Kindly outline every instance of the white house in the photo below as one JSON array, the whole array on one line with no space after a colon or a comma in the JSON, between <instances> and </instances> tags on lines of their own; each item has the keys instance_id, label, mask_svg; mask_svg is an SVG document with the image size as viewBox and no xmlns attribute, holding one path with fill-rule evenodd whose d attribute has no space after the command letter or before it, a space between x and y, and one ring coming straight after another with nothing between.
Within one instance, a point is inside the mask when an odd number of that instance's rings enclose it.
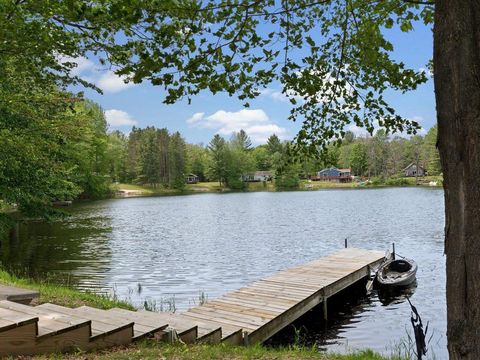
<instances>
[{"instance_id":1,"label":"white house","mask_svg":"<svg viewBox=\"0 0 480 360\"><path fill-rule=\"evenodd\" d=\"M242 180L246 182L257 182L268 181L272 180L274 174L270 171L256 171L256 172L248 174L246 174L242 176Z\"/></svg>"}]
</instances>

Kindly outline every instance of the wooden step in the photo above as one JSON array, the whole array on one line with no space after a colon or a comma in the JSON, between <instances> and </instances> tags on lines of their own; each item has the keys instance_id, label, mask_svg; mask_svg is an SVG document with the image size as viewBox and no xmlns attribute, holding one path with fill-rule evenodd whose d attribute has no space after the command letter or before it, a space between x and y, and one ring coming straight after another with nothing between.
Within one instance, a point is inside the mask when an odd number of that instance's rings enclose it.
<instances>
[{"instance_id":1,"label":"wooden step","mask_svg":"<svg viewBox=\"0 0 480 360\"><path fill-rule=\"evenodd\" d=\"M181 312L175 315L183 321L187 321L196 323L199 327L210 328L214 328L221 327L222 331L222 342L231 343L232 345L243 344L243 339L241 335L243 330L243 327L234 326L226 324L222 324L214 321L206 320L200 320L197 318L193 318L189 316L189 311L184 311L186 312Z\"/></svg>"},{"instance_id":2,"label":"wooden step","mask_svg":"<svg viewBox=\"0 0 480 360\"><path fill-rule=\"evenodd\" d=\"M157 313L146 311L132 311L116 308L107 311L117 314L116 315L143 325L150 326L158 326L162 324L168 324L170 328L175 330L180 340L186 343L194 343L199 338L199 329L197 325L172 323L172 317L168 316L155 316ZM167 335L164 340L168 341Z\"/></svg>"},{"instance_id":3,"label":"wooden step","mask_svg":"<svg viewBox=\"0 0 480 360\"><path fill-rule=\"evenodd\" d=\"M10 286L0 284L0 300L8 300L19 303L24 304L28 304L35 298L39 298L39 292L35 290L26 289Z\"/></svg>"},{"instance_id":4,"label":"wooden step","mask_svg":"<svg viewBox=\"0 0 480 360\"><path fill-rule=\"evenodd\" d=\"M36 341L38 317L19 312L12 310L0 308L0 357L9 356L23 355L25 351L32 352L35 346Z\"/></svg>"},{"instance_id":5,"label":"wooden step","mask_svg":"<svg viewBox=\"0 0 480 360\"><path fill-rule=\"evenodd\" d=\"M183 317L179 313L157 312L153 312L144 310L140 310L136 312L140 314L145 314L156 319L162 319L169 322L170 327L177 329L178 328L187 328L196 326L198 328L198 332L196 341L208 343L213 344L217 344L221 342L222 338L222 330L220 325L210 323L194 321L191 319Z\"/></svg>"},{"instance_id":6,"label":"wooden step","mask_svg":"<svg viewBox=\"0 0 480 360\"><path fill-rule=\"evenodd\" d=\"M222 332L221 342L226 343L233 345L243 345L243 328L213 321L195 318L190 316L188 312L182 312L177 315L180 321L184 321L191 322L196 324L200 327L207 328L221 328Z\"/></svg>"},{"instance_id":7,"label":"wooden step","mask_svg":"<svg viewBox=\"0 0 480 360\"><path fill-rule=\"evenodd\" d=\"M122 320L115 324L106 322L102 319L94 318L70 308L48 303L37 305L37 308L48 309L54 312L80 318L87 320L91 320L91 330L90 339L87 350L94 349L98 349L120 345L125 345L131 343L134 335L134 322Z\"/></svg>"},{"instance_id":8,"label":"wooden step","mask_svg":"<svg viewBox=\"0 0 480 360\"><path fill-rule=\"evenodd\" d=\"M91 321L68 315L57 313L50 310L21 304L6 300L0 301L0 308L5 309L12 310L29 315L38 317L38 323L37 341L47 337L57 335L81 327L90 327Z\"/></svg>"},{"instance_id":9,"label":"wooden step","mask_svg":"<svg viewBox=\"0 0 480 360\"><path fill-rule=\"evenodd\" d=\"M163 324L154 326L146 325L136 322L133 319L131 320L119 317L112 313L105 310L98 309L86 306L82 306L75 309L78 312L87 317L94 318L113 325L117 325L123 323L126 321L134 321L134 335L133 340L135 341L148 336L152 336L162 338L165 332L163 330L167 328L168 324Z\"/></svg>"},{"instance_id":10,"label":"wooden step","mask_svg":"<svg viewBox=\"0 0 480 360\"><path fill-rule=\"evenodd\" d=\"M71 350L75 348L86 348L89 342L91 321L58 313L46 309L42 309L16 303L9 301L0 301L0 308L19 312L24 314L38 317L35 347L30 354L39 354L49 352L63 352Z\"/></svg>"}]
</instances>

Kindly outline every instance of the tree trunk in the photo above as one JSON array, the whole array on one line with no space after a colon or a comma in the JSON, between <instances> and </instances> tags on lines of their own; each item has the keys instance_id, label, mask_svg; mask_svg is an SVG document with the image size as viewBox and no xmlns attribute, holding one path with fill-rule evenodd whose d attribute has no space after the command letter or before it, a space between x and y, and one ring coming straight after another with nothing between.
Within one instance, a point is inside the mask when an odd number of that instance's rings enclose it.
<instances>
[{"instance_id":1,"label":"tree trunk","mask_svg":"<svg viewBox=\"0 0 480 360\"><path fill-rule=\"evenodd\" d=\"M480 167L480 0L435 0L434 52L434 78L436 98L438 129L438 144L444 176L445 212L446 216L445 233L445 250L447 266L447 304L448 316L447 334L450 359L480 359Z\"/></svg>"}]
</instances>

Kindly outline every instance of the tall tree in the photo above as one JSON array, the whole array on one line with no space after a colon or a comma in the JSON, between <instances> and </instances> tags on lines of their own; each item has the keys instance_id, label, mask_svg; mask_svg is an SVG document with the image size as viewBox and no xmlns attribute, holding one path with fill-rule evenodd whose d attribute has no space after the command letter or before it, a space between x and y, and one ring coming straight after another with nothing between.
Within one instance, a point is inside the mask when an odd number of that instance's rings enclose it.
<instances>
[{"instance_id":1,"label":"tall tree","mask_svg":"<svg viewBox=\"0 0 480 360\"><path fill-rule=\"evenodd\" d=\"M208 169L209 177L218 181L221 187L226 182L227 150L228 152L226 141L220 135L216 134L210 142L207 148L208 148L210 155L210 165Z\"/></svg>"},{"instance_id":2,"label":"tall tree","mask_svg":"<svg viewBox=\"0 0 480 360\"><path fill-rule=\"evenodd\" d=\"M126 170L127 144L127 140L124 134L117 130L109 134L108 137L107 158L110 166L109 174L113 182L123 182L127 181Z\"/></svg>"},{"instance_id":3,"label":"tall tree","mask_svg":"<svg viewBox=\"0 0 480 360\"><path fill-rule=\"evenodd\" d=\"M480 326L480 313L477 308L480 297L478 257L480 253L480 190L477 184L480 174L480 144L479 140L480 128L480 88L479 84L480 62L480 3L476 0L436 0L435 5L434 50L434 78L438 128L438 143L444 177L446 221L445 228L445 250L447 262L447 332L450 359L480 359L480 338L476 331Z\"/></svg>"},{"instance_id":4,"label":"tall tree","mask_svg":"<svg viewBox=\"0 0 480 360\"><path fill-rule=\"evenodd\" d=\"M175 133L171 135L169 143L169 157L168 161L169 173L169 183L170 187L181 190L185 187L185 148L185 141L181 136L179 132L175 132Z\"/></svg>"},{"instance_id":5,"label":"tall tree","mask_svg":"<svg viewBox=\"0 0 480 360\"><path fill-rule=\"evenodd\" d=\"M259 146L257 146L252 152L252 156L254 157L256 165L256 170L262 170L264 171L273 169L272 168L272 164L271 157L267 149L267 146L263 145Z\"/></svg>"},{"instance_id":6,"label":"tall tree","mask_svg":"<svg viewBox=\"0 0 480 360\"><path fill-rule=\"evenodd\" d=\"M279 153L281 153L283 149L282 146L281 142L279 138L276 134L272 134L267 140L267 149L270 155L272 155L278 152Z\"/></svg>"},{"instance_id":7,"label":"tall tree","mask_svg":"<svg viewBox=\"0 0 480 360\"><path fill-rule=\"evenodd\" d=\"M109 172L109 166L107 154L108 141L107 128L107 123L102 108L96 103L89 101L82 101L76 103L69 117L76 126L72 127L66 137L66 142L65 146L68 158L67 162L71 165L74 170L72 174L74 180L82 189L83 196L88 197L101 197L109 194L109 185L110 181Z\"/></svg>"},{"instance_id":8,"label":"tall tree","mask_svg":"<svg viewBox=\"0 0 480 360\"><path fill-rule=\"evenodd\" d=\"M243 180L242 176L254 171L255 171L255 160L249 151L238 147L238 143L232 142L227 144L225 151L225 182L228 187L232 189L243 189L248 185Z\"/></svg>"},{"instance_id":9,"label":"tall tree","mask_svg":"<svg viewBox=\"0 0 480 360\"><path fill-rule=\"evenodd\" d=\"M133 182L137 181L137 179L141 172L141 162L140 158L141 154L141 140L142 132L140 128L133 127L128 137L127 146L127 150L125 168L126 178L127 182Z\"/></svg>"},{"instance_id":10,"label":"tall tree","mask_svg":"<svg viewBox=\"0 0 480 360\"><path fill-rule=\"evenodd\" d=\"M186 144L186 172L195 174L199 177L200 181L204 181L206 177L207 168L208 164L208 152L206 148L202 145L190 144Z\"/></svg>"},{"instance_id":11,"label":"tall tree","mask_svg":"<svg viewBox=\"0 0 480 360\"><path fill-rule=\"evenodd\" d=\"M365 175L366 171L368 168L368 159L366 147L363 142L358 142L353 144L351 148L350 156L349 160L352 171L354 175L361 176Z\"/></svg>"},{"instance_id":12,"label":"tall tree","mask_svg":"<svg viewBox=\"0 0 480 360\"><path fill-rule=\"evenodd\" d=\"M233 146L234 146L244 151L247 151L252 149L252 141L243 129L240 130L240 131L233 134L231 142Z\"/></svg>"},{"instance_id":13,"label":"tall tree","mask_svg":"<svg viewBox=\"0 0 480 360\"><path fill-rule=\"evenodd\" d=\"M164 184L168 184L170 181L168 160L169 154L169 148L170 136L168 131L165 127L161 129L156 129L156 143L158 155L158 176L160 183Z\"/></svg>"},{"instance_id":14,"label":"tall tree","mask_svg":"<svg viewBox=\"0 0 480 360\"><path fill-rule=\"evenodd\" d=\"M369 173L373 176L387 176L386 165L388 157L388 137L384 129L379 129L373 137L367 139L366 143L367 151L369 159Z\"/></svg>"},{"instance_id":15,"label":"tall tree","mask_svg":"<svg viewBox=\"0 0 480 360\"><path fill-rule=\"evenodd\" d=\"M402 174L402 170L408 165L408 161L406 151L406 146L407 140L403 138L397 136L390 141L388 154L387 165L388 168L387 171L389 175L398 175Z\"/></svg>"},{"instance_id":16,"label":"tall tree","mask_svg":"<svg viewBox=\"0 0 480 360\"><path fill-rule=\"evenodd\" d=\"M416 168L415 177L416 183L418 186L419 169L424 163L422 156L422 152L423 138L418 135L414 135L416 136L412 136L408 143L407 150L409 157L412 161Z\"/></svg>"},{"instance_id":17,"label":"tall tree","mask_svg":"<svg viewBox=\"0 0 480 360\"><path fill-rule=\"evenodd\" d=\"M433 126L428 132L425 136L423 144L423 157L425 160L425 167L429 175L438 175L441 173L441 169L440 158L436 145L438 134L438 130L437 126Z\"/></svg>"},{"instance_id":18,"label":"tall tree","mask_svg":"<svg viewBox=\"0 0 480 360\"><path fill-rule=\"evenodd\" d=\"M160 144L157 137L157 130L153 127L148 127L140 131L141 136L140 139L141 146L140 150L141 172L139 179L142 183L148 184L154 187L161 183L165 183L165 177L163 175L161 168L161 159L163 154L160 151Z\"/></svg>"}]
</instances>

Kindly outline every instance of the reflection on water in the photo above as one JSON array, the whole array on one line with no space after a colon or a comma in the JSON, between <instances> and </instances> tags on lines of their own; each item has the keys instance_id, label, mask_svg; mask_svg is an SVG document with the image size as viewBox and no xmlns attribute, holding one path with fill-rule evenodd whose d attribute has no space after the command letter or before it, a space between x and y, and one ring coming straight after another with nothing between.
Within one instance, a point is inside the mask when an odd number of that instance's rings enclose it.
<instances>
[{"instance_id":1,"label":"reflection on water","mask_svg":"<svg viewBox=\"0 0 480 360\"><path fill-rule=\"evenodd\" d=\"M406 299L412 297L417 287L417 283L416 281L410 285L406 287L379 287L377 290L377 296L382 305L386 306L389 305L398 305L408 300Z\"/></svg>"},{"instance_id":2,"label":"reflection on water","mask_svg":"<svg viewBox=\"0 0 480 360\"><path fill-rule=\"evenodd\" d=\"M88 216L88 212L80 211L73 217L68 217L60 221L49 223L39 221L21 222L12 230L10 238L0 238L0 261L4 266L22 274L26 273L33 277L44 277L47 273L50 278L60 281L68 281L78 285L82 289L97 289L103 287L106 281L105 274L110 271L111 257L111 249L109 245L111 230L107 217Z\"/></svg>"},{"instance_id":3,"label":"reflection on water","mask_svg":"<svg viewBox=\"0 0 480 360\"><path fill-rule=\"evenodd\" d=\"M395 241L398 254L414 259L418 263L417 286L411 298L423 318L435 332L431 345L438 359L446 358L445 261L443 255L443 194L441 190L420 188L340 190L306 192L207 194L176 197L121 199L85 203L71 207L72 217L54 223L30 222L19 226L16 237L1 242L0 260L3 264L18 269L28 268L31 274L67 274L74 279L80 288L101 291L114 288L118 296L129 299L141 307L145 299L159 303L174 296L176 309L184 309L198 302L199 291L213 298L280 270L310 261L334 252L343 246L344 239L349 238L349 246L385 250ZM401 299L385 300L384 294L375 292L369 296L348 297L329 322L327 328L320 324L313 337L322 346L335 351L368 347L384 352L410 333L409 304Z\"/></svg>"}]
</instances>

